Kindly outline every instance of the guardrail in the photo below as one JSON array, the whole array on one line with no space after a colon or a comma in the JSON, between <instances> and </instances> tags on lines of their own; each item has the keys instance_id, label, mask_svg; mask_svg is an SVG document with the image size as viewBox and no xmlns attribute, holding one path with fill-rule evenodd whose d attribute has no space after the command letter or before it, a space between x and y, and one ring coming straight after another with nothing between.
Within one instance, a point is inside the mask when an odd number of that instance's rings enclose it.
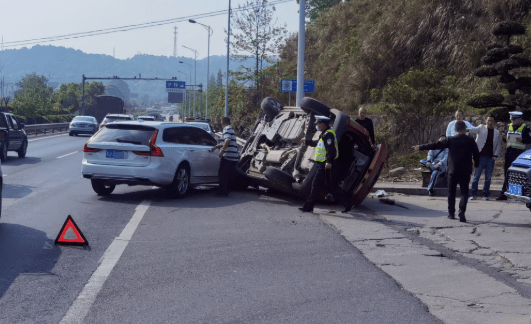
<instances>
[{"instance_id":1,"label":"guardrail","mask_svg":"<svg viewBox=\"0 0 531 324\"><path fill-rule=\"evenodd\" d=\"M70 123L52 123L48 124L43 124L25 125L24 128L25 129L27 133L32 132L36 135L40 132L46 134L48 130L52 132L50 133L54 133L56 129L57 130L61 131L62 129L67 130L68 130L69 126Z\"/></svg>"}]
</instances>

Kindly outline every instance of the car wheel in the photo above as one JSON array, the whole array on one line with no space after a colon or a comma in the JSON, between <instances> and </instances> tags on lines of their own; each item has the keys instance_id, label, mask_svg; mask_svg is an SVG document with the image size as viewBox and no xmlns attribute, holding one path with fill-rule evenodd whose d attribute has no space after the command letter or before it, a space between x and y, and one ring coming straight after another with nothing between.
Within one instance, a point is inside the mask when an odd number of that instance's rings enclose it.
<instances>
[{"instance_id":1,"label":"car wheel","mask_svg":"<svg viewBox=\"0 0 531 324\"><path fill-rule=\"evenodd\" d=\"M301 100L300 107L302 109L308 113L314 113L315 115L328 116L330 115L330 108L323 103L319 101L309 97L305 97Z\"/></svg>"},{"instance_id":2,"label":"car wheel","mask_svg":"<svg viewBox=\"0 0 531 324\"><path fill-rule=\"evenodd\" d=\"M279 169L274 167L269 166L265 168L267 169L262 174L270 181L276 185L289 188L290 189L292 188L291 184L292 184L294 180L292 176L289 174Z\"/></svg>"},{"instance_id":3,"label":"car wheel","mask_svg":"<svg viewBox=\"0 0 531 324\"><path fill-rule=\"evenodd\" d=\"M93 189L98 195L102 196L106 196L111 194L115 188L115 184L107 184L102 180L96 179L92 179L91 182Z\"/></svg>"},{"instance_id":4,"label":"car wheel","mask_svg":"<svg viewBox=\"0 0 531 324\"><path fill-rule=\"evenodd\" d=\"M79 134L78 133L74 133L74 136L78 136Z\"/></svg>"},{"instance_id":5,"label":"car wheel","mask_svg":"<svg viewBox=\"0 0 531 324\"><path fill-rule=\"evenodd\" d=\"M24 158L26 155L28 144L28 142L26 138L25 138L22 145L17 152L19 157L20 158Z\"/></svg>"},{"instance_id":6,"label":"car wheel","mask_svg":"<svg viewBox=\"0 0 531 324\"><path fill-rule=\"evenodd\" d=\"M283 107L284 105L279 101L273 98L267 97L262 100L261 104L261 108L262 110L266 115L269 120L273 120L278 114Z\"/></svg>"},{"instance_id":7,"label":"car wheel","mask_svg":"<svg viewBox=\"0 0 531 324\"><path fill-rule=\"evenodd\" d=\"M4 139L1 143L0 156L0 160L1 162L5 162L7 159L7 154L8 150L7 143Z\"/></svg>"},{"instance_id":8,"label":"car wheel","mask_svg":"<svg viewBox=\"0 0 531 324\"><path fill-rule=\"evenodd\" d=\"M73 132L69 132L69 136L73 136Z\"/></svg>"},{"instance_id":9,"label":"car wheel","mask_svg":"<svg viewBox=\"0 0 531 324\"><path fill-rule=\"evenodd\" d=\"M177 170L174 177L173 181L168 188L170 195L177 198L182 198L186 196L189 190L190 184L190 172L188 168L184 165L180 165Z\"/></svg>"}]
</instances>

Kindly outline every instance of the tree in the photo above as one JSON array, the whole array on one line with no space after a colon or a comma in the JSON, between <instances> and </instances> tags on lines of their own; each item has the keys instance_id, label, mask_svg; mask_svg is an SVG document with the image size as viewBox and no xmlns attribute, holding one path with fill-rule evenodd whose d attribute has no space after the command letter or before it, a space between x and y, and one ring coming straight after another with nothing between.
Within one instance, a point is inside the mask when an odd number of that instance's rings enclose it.
<instances>
[{"instance_id":1,"label":"tree","mask_svg":"<svg viewBox=\"0 0 531 324\"><path fill-rule=\"evenodd\" d=\"M217 82L216 80L217 85L222 85L223 83L223 74L221 70L220 68L217 74Z\"/></svg>"},{"instance_id":2,"label":"tree","mask_svg":"<svg viewBox=\"0 0 531 324\"><path fill-rule=\"evenodd\" d=\"M387 86L383 89L381 102L382 110L387 112L388 116L392 118L395 122L398 137L404 140L409 144L419 144L426 143L431 137L439 125L441 117L445 117L451 115L458 107L459 96L455 89L456 77L444 77L442 73L434 69L422 70L411 70L403 74L394 80Z\"/></svg>"},{"instance_id":3,"label":"tree","mask_svg":"<svg viewBox=\"0 0 531 324\"><path fill-rule=\"evenodd\" d=\"M306 17L307 17L312 21L316 20L319 16L319 14L323 12L337 4L343 2L347 2L348 0L344 1L340 0L309 0L307 1L306 2L306 9L305 7ZM297 0L297 3L300 3L300 0Z\"/></svg>"},{"instance_id":4,"label":"tree","mask_svg":"<svg viewBox=\"0 0 531 324\"><path fill-rule=\"evenodd\" d=\"M129 101L130 91L128 84L124 81L119 79L117 79L110 81L106 86L106 93L110 95L119 97L123 99L126 104ZM115 88L107 90L107 88Z\"/></svg>"},{"instance_id":5,"label":"tree","mask_svg":"<svg viewBox=\"0 0 531 324\"><path fill-rule=\"evenodd\" d=\"M255 60L254 72L250 69L243 69L246 71L235 73L237 79L242 80L253 81L258 97L261 97L260 84L260 79L263 62L272 62L270 56L278 54L280 47L285 35L287 34L286 25L279 27L274 26L277 20L273 21L273 15L276 7L268 5L267 0L248 0L244 6L238 6L239 10L235 15L233 26L239 32L234 32L231 44L233 52L233 57L240 61L246 60L250 57Z\"/></svg>"},{"instance_id":6,"label":"tree","mask_svg":"<svg viewBox=\"0 0 531 324\"><path fill-rule=\"evenodd\" d=\"M80 111L80 105L82 98L82 83L68 83L60 85L60 89L53 94L52 99L60 113L69 113L77 111ZM96 97L105 93L105 88L101 82L85 83L85 107L90 108L96 104Z\"/></svg>"},{"instance_id":7,"label":"tree","mask_svg":"<svg viewBox=\"0 0 531 324\"><path fill-rule=\"evenodd\" d=\"M15 97L12 102L13 112L16 115L23 116L27 118L34 118L32 119L55 113L51 98L53 93L53 88L47 86L48 79L46 77L37 75L37 73L27 74L17 85L20 89L15 93Z\"/></svg>"}]
</instances>

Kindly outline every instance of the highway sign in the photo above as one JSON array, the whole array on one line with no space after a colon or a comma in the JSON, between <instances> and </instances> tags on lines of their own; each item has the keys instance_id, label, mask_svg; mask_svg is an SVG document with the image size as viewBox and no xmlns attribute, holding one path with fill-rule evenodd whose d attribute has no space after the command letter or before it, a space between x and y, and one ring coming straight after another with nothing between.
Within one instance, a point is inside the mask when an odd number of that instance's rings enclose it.
<instances>
[{"instance_id":1,"label":"highway sign","mask_svg":"<svg viewBox=\"0 0 531 324\"><path fill-rule=\"evenodd\" d=\"M295 79L281 79L281 83L280 90L282 92L297 92L297 80ZM315 80L305 80L304 83L304 93L314 93L315 91Z\"/></svg>"},{"instance_id":2,"label":"highway sign","mask_svg":"<svg viewBox=\"0 0 531 324\"><path fill-rule=\"evenodd\" d=\"M179 92L185 89L186 83L183 81L166 81L166 91L169 92Z\"/></svg>"}]
</instances>

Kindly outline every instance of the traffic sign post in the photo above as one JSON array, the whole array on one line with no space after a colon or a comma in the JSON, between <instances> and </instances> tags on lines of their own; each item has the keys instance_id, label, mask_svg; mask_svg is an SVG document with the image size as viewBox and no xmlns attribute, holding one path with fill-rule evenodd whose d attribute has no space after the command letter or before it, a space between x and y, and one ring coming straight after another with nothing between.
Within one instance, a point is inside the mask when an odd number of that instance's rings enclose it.
<instances>
[{"instance_id":1,"label":"traffic sign post","mask_svg":"<svg viewBox=\"0 0 531 324\"><path fill-rule=\"evenodd\" d=\"M282 92L286 92L290 93L289 96L289 105L291 105L291 93L296 93L297 91L297 80L295 79L281 79L280 90ZM314 93L315 91L315 80L306 80L304 81L304 85L303 92L306 93Z\"/></svg>"}]
</instances>

